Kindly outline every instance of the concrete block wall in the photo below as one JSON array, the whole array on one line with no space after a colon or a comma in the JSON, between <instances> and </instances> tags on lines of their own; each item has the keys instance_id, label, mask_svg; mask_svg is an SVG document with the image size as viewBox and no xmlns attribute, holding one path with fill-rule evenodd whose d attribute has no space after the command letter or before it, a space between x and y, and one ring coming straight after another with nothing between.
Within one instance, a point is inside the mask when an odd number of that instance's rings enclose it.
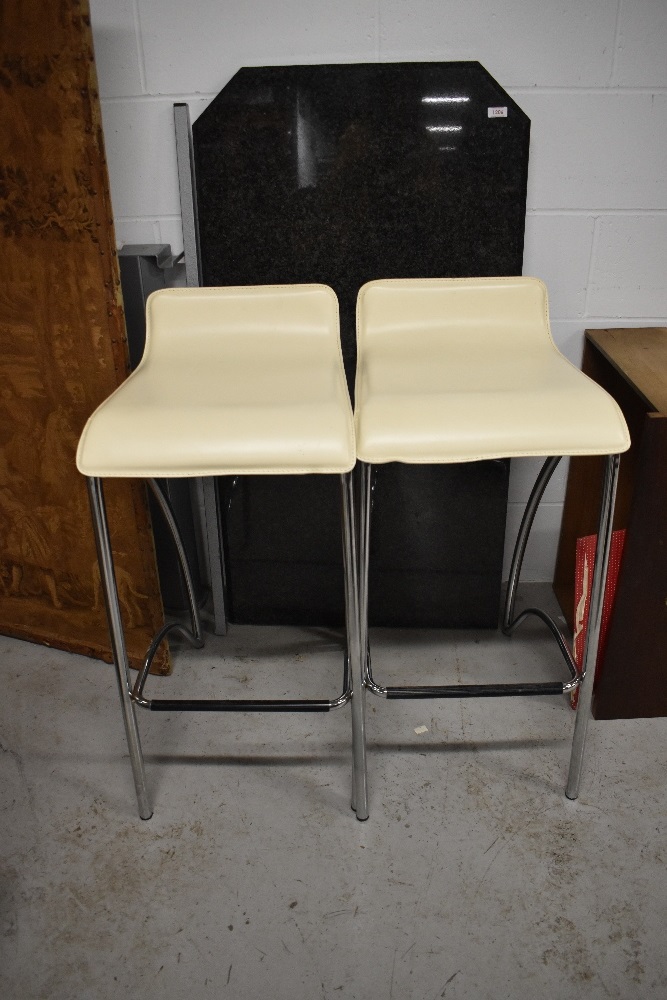
<instances>
[{"instance_id":1,"label":"concrete block wall","mask_svg":"<svg viewBox=\"0 0 667 1000\"><path fill-rule=\"evenodd\" d=\"M187 101L193 121L241 65L380 61L479 60L527 113L532 122L524 273L542 277L549 286L554 337L562 350L578 364L586 327L666 325L667 313L667 0L438 0L189 0L91 0L91 13L118 246L131 242L170 242L174 251L182 248L172 111L174 101ZM549 488L527 556L526 578L538 581L551 580L565 488L565 468ZM508 519L508 546L512 543L537 463L514 462Z\"/></svg>"}]
</instances>

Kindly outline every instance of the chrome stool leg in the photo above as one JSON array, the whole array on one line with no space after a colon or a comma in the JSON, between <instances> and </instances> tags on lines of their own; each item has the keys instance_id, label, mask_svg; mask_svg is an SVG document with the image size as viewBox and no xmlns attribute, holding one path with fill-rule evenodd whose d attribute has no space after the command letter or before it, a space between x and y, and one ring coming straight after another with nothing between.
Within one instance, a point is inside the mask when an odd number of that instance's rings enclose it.
<instances>
[{"instance_id":1,"label":"chrome stool leg","mask_svg":"<svg viewBox=\"0 0 667 1000\"><path fill-rule=\"evenodd\" d=\"M364 646L361 642L361 625L359 601L359 577L357 557L353 473L341 475L343 526L343 543L345 582L346 627L349 662L351 695L353 767L351 804L359 820L366 820L368 816L367 769L366 761L364 658L363 654Z\"/></svg>"},{"instance_id":2,"label":"chrome stool leg","mask_svg":"<svg viewBox=\"0 0 667 1000\"><path fill-rule=\"evenodd\" d=\"M87 483L103 591L111 640L113 658L121 702L122 710L140 817L146 820L152 816L152 810L147 790L144 764L134 704L131 699L128 656L124 636L103 492L101 479L87 476Z\"/></svg>"},{"instance_id":3,"label":"chrome stool leg","mask_svg":"<svg viewBox=\"0 0 667 1000\"><path fill-rule=\"evenodd\" d=\"M590 715L605 588L613 528L613 516L621 455L612 455L607 457L598 529L598 538L593 575L588 624L586 636L575 725L566 794L569 799L578 798L588 723Z\"/></svg>"}]
</instances>

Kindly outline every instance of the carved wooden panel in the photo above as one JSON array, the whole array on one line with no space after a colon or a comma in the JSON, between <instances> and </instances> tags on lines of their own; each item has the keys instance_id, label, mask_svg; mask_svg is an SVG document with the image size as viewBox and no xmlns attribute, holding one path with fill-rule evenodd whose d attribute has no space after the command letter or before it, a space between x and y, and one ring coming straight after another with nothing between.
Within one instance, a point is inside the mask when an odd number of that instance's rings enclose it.
<instances>
[{"instance_id":1,"label":"carved wooden panel","mask_svg":"<svg viewBox=\"0 0 667 1000\"><path fill-rule=\"evenodd\" d=\"M15 0L0 6L0 259L3 273L0 288L0 632L109 660L110 650L84 479L75 468L75 450L82 427L93 409L127 376L127 350L87 1L83 0ZM163 619L145 496L137 483L109 482L107 494L122 608L133 666L142 659L150 638ZM169 670L164 651L156 664L160 673Z\"/></svg>"}]
</instances>

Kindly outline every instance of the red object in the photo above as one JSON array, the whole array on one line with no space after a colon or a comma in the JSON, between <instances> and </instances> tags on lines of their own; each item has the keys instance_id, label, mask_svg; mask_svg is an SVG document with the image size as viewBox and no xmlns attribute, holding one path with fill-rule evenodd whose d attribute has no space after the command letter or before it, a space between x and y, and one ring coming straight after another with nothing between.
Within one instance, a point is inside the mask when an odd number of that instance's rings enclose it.
<instances>
[{"instance_id":1,"label":"red object","mask_svg":"<svg viewBox=\"0 0 667 1000\"><path fill-rule=\"evenodd\" d=\"M573 653L576 665L581 671L589 614L593 571L597 541L597 534L578 538L576 544L575 573L575 595ZM626 530L613 531L612 537L603 605L595 675L596 681L602 670L609 623L613 609L619 572L623 553ZM571 694L572 708L576 707L578 699L578 689Z\"/></svg>"}]
</instances>

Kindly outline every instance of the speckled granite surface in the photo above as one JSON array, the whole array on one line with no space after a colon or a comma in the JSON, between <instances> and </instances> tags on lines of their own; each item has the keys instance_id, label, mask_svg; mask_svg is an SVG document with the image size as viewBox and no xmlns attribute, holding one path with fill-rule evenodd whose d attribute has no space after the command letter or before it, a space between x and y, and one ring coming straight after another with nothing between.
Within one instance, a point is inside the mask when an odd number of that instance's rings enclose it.
<instances>
[{"instance_id":1,"label":"speckled granite surface","mask_svg":"<svg viewBox=\"0 0 667 1000\"><path fill-rule=\"evenodd\" d=\"M530 120L477 62L449 62L241 68L193 127L203 275L205 285L321 282L331 285L339 296L343 350L350 380L355 364L355 302L360 285L375 278L521 274ZM404 469L383 474L375 494L377 519L371 592L373 618L380 623L427 624L495 625L497 613L506 504L507 468L428 469L412 487ZM268 494L258 483L224 484L230 603L235 620L295 623L333 622L342 614L336 482L290 480ZM439 518L439 526L426 547L419 531ZM462 554L460 514L467 515Z\"/></svg>"}]
</instances>

